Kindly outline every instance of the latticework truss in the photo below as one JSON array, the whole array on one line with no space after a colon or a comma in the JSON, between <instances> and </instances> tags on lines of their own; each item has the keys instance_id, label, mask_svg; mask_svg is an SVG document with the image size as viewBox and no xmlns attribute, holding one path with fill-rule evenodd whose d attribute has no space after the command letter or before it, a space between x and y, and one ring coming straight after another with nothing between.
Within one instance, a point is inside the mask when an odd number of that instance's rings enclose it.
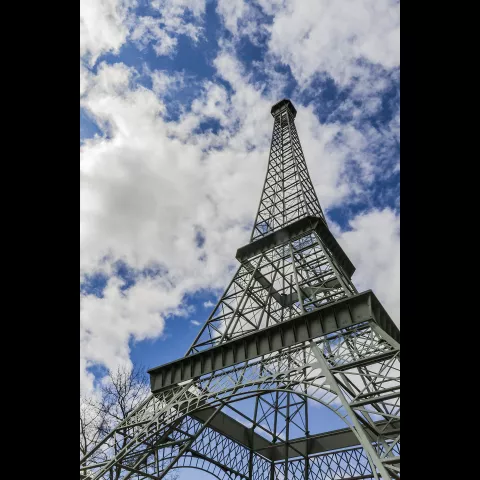
<instances>
[{"instance_id":1,"label":"latticework truss","mask_svg":"<svg viewBox=\"0 0 480 480\"><path fill-rule=\"evenodd\" d=\"M184 358L150 370L152 393L124 422L120 424L81 460L81 477L92 479L162 479L175 468L194 468L206 471L219 479L313 479L318 480L400 478L400 355L399 332L372 292L358 293L350 279L355 269L329 231L307 171L294 123L296 112L291 102L285 100L273 106L274 130L267 177L250 243L236 252L241 265ZM343 420L346 428L327 432L313 432L311 415L314 404L327 408Z\"/></svg>"},{"instance_id":2,"label":"latticework truss","mask_svg":"<svg viewBox=\"0 0 480 480\"><path fill-rule=\"evenodd\" d=\"M309 215L325 218L309 175L306 163L294 122L296 111L292 104L284 100L278 104L274 117L274 123L268 168L259 207L251 237L251 242L280 229L294 221Z\"/></svg>"}]
</instances>

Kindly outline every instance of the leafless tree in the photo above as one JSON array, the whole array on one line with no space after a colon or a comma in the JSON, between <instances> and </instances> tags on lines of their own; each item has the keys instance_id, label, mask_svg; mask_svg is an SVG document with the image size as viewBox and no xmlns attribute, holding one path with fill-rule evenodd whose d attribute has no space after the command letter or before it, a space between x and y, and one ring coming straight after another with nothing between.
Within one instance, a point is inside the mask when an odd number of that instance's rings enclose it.
<instances>
[{"instance_id":1,"label":"leafless tree","mask_svg":"<svg viewBox=\"0 0 480 480\"><path fill-rule=\"evenodd\" d=\"M123 366L113 372L109 372L98 387L98 396L86 396L81 394L80 403L80 457L82 458L118 424L128 417L133 410L143 401L150 392L147 376L143 367L137 366L131 370ZM109 480L119 480L121 476L121 468L111 470ZM95 454L95 460L104 462L107 458L105 452L99 451ZM175 480L179 478L178 472L174 472L165 477L169 480ZM119 444L115 444L114 448L119 450L123 448L127 442L126 438Z\"/></svg>"},{"instance_id":2,"label":"leafless tree","mask_svg":"<svg viewBox=\"0 0 480 480\"><path fill-rule=\"evenodd\" d=\"M102 433L105 429L104 423L105 419L98 407L98 402L92 397L80 396L80 458L84 457L98 442L102 437Z\"/></svg>"}]
</instances>

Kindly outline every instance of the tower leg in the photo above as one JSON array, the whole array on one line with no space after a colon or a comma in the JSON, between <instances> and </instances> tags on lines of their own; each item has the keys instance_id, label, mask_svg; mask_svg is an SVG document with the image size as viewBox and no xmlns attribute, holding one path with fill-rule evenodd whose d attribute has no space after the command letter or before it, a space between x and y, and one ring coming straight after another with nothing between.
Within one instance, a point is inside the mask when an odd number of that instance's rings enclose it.
<instances>
[{"instance_id":1,"label":"tower leg","mask_svg":"<svg viewBox=\"0 0 480 480\"><path fill-rule=\"evenodd\" d=\"M310 347L317 361L322 372L325 376L328 383L332 391L336 394L347 412L352 423L353 430L362 446L365 450L372 465L372 472L376 469L381 474L382 478L386 479L391 478L384 465L378 456L357 417L343 393L335 377L330 371L330 369L323 355L318 346L315 342L311 341L310 343Z\"/></svg>"}]
</instances>

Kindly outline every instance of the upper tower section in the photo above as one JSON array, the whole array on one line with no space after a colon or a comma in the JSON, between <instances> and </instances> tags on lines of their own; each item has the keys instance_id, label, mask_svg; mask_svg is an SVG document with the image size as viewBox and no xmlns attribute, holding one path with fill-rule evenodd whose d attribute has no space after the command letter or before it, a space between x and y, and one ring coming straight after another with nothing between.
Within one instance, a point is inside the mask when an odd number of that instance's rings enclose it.
<instances>
[{"instance_id":1,"label":"upper tower section","mask_svg":"<svg viewBox=\"0 0 480 480\"><path fill-rule=\"evenodd\" d=\"M308 216L313 216L325 219L312 183L309 174L295 125L295 119L297 112L292 102L288 99L284 99L273 105L271 112L274 122L271 146L267 172L256 218L250 241L254 241L281 229L291 223Z\"/></svg>"},{"instance_id":2,"label":"upper tower section","mask_svg":"<svg viewBox=\"0 0 480 480\"><path fill-rule=\"evenodd\" d=\"M295 119L297 112L292 102L288 99L283 99L272 106L271 111L272 116L274 117L279 113L285 109L290 111L293 117L293 119Z\"/></svg>"}]
</instances>

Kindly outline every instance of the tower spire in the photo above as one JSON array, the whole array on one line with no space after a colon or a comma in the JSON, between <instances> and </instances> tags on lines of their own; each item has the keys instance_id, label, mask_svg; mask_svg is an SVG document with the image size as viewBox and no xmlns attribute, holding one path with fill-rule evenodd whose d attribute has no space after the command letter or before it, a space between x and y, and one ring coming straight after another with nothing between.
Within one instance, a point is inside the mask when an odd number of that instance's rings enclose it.
<instances>
[{"instance_id":1,"label":"tower spire","mask_svg":"<svg viewBox=\"0 0 480 480\"><path fill-rule=\"evenodd\" d=\"M274 121L269 159L266 176L254 225L251 236L251 242L278 230L293 222L309 215L320 217L325 221L324 215L311 180L295 125L296 110L291 101L287 99L283 99L274 105L271 110Z\"/></svg>"}]
</instances>

